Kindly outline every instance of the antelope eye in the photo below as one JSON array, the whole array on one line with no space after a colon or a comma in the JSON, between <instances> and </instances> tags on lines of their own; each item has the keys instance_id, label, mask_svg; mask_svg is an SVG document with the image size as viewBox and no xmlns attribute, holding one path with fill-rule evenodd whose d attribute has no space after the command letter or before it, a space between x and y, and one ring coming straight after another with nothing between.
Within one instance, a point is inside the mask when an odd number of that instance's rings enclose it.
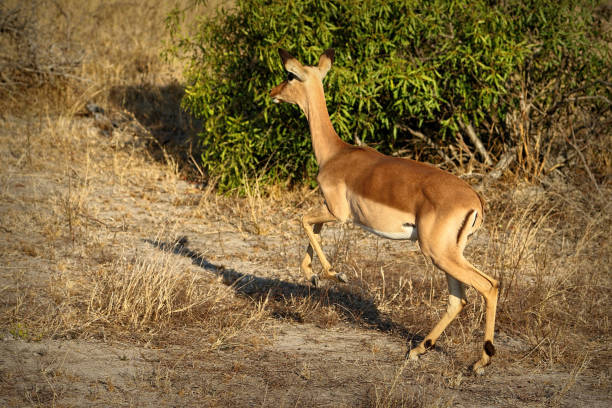
<instances>
[{"instance_id":1,"label":"antelope eye","mask_svg":"<svg viewBox=\"0 0 612 408\"><path fill-rule=\"evenodd\" d=\"M291 72L287 72L287 81L290 81L294 79L297 79L297 76Z\"/></svg>"}]
</instances>

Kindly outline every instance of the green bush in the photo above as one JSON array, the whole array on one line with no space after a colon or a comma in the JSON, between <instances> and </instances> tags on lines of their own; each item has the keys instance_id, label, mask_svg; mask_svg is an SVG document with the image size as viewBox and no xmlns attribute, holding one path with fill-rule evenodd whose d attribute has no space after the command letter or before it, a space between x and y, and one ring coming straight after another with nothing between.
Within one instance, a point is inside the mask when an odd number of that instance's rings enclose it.
<instances>
[{"instance_id":1,"label":"green bush","mask_svg":"<svg viewBox=\"0 0 612 408\"><path fill-rule=\"evenodd\" d=\"M175 11L166 21L175 41L169 51L187 60L184 107L203 120L204 126L200 135L203 165L210 174L218 177L222 190L238 187L245 177L259 176L265 182L289 182L312 179L316 172L306 120L296 106L272 104L268 96L269 90L283 79L282 65L277 53L278 48L285 48L304 63L313 64L327 47L336 48L336 61L325 82L327 102L333 124L342 138L351 141L357 138L387 153L409 144L412 129L423 132L440 145L452 143L459 132L459 122L473 126L493 156L519 141L512 139L505 120L509 111L518 109L524 89L540 91L553 82L556 90L538 96L538 109L553 109L570 90L578 89L581 94L592 95L600 91L597 80L609 81L610 50L599 26L593 19L593 2L530 0L510 0L499 2L480 0L391 0L383 2L371 0L308 0L293 2L282 0L237 0L233 9L198 20L195 36L181 36L181 12Z\"/></svg>"}]
</instances>

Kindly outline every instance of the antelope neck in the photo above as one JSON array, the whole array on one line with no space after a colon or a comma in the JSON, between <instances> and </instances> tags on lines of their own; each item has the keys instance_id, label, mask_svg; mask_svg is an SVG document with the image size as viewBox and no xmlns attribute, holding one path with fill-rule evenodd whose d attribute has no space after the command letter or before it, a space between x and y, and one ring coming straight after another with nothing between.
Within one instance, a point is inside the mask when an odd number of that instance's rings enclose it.
<instances>
[{"instance_id":1,"label":"antelope neck","mask_svg":"<svg viewBox=\"0 0 612 408\"><path fill-rule=\"evenodd\" d=\"M313 148L317 162L320 167L346 145L339 137L332 125L326 105L323 90L317 90L316 93L308 98L306 115L308 120L312 140Z\"/></svg>"}]
</instances>

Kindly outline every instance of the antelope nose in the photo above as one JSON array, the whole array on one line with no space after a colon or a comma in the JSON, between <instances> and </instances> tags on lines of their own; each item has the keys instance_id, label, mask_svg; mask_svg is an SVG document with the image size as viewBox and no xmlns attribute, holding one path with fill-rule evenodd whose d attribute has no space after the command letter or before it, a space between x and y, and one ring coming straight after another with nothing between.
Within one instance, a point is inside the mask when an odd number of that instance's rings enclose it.
<instances>
[{"instance_id":1,"label":"antelope nose","mask_svg":"<svg viewBox=\"0 0 612 408\"><path fill-rule=\"evenodd\" d=\"M273 100L275 103L279 103L280 102L280 98L278 96L280 92L281 86L283 84L276 86L271 90L269 95Z\"/></svg>"}]
</instances>

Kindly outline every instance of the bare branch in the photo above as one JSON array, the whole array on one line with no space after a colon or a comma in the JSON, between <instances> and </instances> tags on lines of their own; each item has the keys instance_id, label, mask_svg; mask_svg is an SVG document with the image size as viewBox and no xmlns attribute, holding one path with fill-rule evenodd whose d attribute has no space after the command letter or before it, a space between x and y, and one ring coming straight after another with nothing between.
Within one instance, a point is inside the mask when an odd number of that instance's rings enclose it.
<instances>
[{"instance_id":1,"label":"bare branch","mask_svg":"<svg viewBox=\"0 0 612 408\"><path fill-rule=\"evenodd\" d=\"M449 162L452 162L452 159L445 154L440 148L440 147L435 144L429 137L418 131L416 131L408 127L404 128L412 135L425 142L427 145L435 150L444 158L445 162L445 164Z\"/></svg>"},{"instance_id":2,"label":"bare branch","mask_svg":"<svg viewBox=\"0 0 612 408\"><path fill-rule=\"evenodd\" d=\"M490 166L494 164L493 163L488 153L480 139L477 135L474 129L470 123L465 124L459 118L458 123L465 131L478 152L482 156L484 163Z\"/></svg>"},{"instance_id":3,"label":"bare branch","mask_svg":"<svg viewBox=\"0 0 612 408\"><path fill-rule=\"evenodd\" d=\"M507 152L503 154L500 159L494 167L492 171L487 174L487 178L494 180L500 178L504 171L513 163L516 158L516 146Z\"/></svg>"},{"instance_id":4,"label":"bare branch","mask_svg":"<svg viewBox=\"0 0 612 408\"><path fill-rule=\"evenodd\" d=\"M603 198L604 197L594 176L590 170L587 163L585 158L578 146L576 141L574 132L573 125L570 125L571 134L572 140L568 140L568 142L576 151L580 158L587 173L599 195Z\"/></svg>"},{"instance_id":5,"label":"bare branch","mask_svg":"<svg viewBox=\"0 0 612 408\"><path fill-rule=\"evenodd\" d=\"M489 181L498 179L501 177L505 170L509 168L510 166L516 159L517 148L513 147L503 154L492 170L483 177L478 185L474 187L477 191L483 191L486 187Z\"/></svg>"}]
</instances>

